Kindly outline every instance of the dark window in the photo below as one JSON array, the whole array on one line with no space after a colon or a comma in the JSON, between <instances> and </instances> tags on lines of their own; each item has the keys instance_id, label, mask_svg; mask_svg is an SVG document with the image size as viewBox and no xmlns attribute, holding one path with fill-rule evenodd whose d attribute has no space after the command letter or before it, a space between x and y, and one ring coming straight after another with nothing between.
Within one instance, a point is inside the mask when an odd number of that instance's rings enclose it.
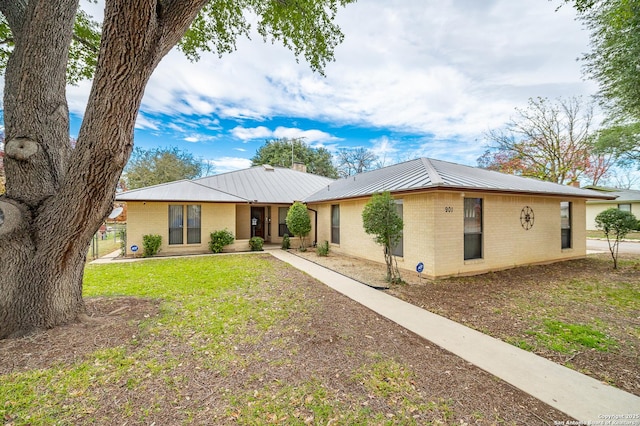
<instances>
[{"instance_id":1,"label":"dark window","mask_svg":"<svg viewBox=\"0 0 640 426\"><path fill-rule=\"evenodd\" d=\"M282 237L286 234L290 236L292 236L292 235L288 228L286 224L286 219L288 211L288 207L279 207L278 210L278 229L279 227L278 233L278 237Z\"/></svg>"},{"instance_id":2,"label":"dark window","mask_svg":"<svg viewBox=\"0 0 640 426\"><path fill-rule=\"evenodd\" d=\"M169 216L169 245L177 245L184 244L184 205L170 205L168 210ZM187 233L187 244L197 244L201 243L201 205L186 205L187 217Z\"/></svg>"},{"instance_id":3,"label":"dark window","mask_svg":"<svg viewBox=\"0 0 640 426\"><path fill-rule=\"evenodd\" d=\"M201 205L187 205L187 244L197 244L201 243Z\"/></svg>"},{"instance_id":4,"label":"dark window","mask_svg":"<svg viewBox=\"0 0 640 426\"><path fill-rule=\"evenodd\" d=\"M340 205L331 205L331 242L335 244L340 244Z\"/></svg>"},{"instance_id":5,"label":"dark window","mask_svg":"<svg viewBox=\"0 0 640 426\"><path fill-rule=\"evenodd\" d=\"M168 210L169 216L169 245L183 244L183 205L170 205Z\"/></svg>"},{"instance_id":6,"label":"dark window","mask_svg":"<svg viewBox=\"0 0 640 426\"><path fill-rule=\"evenodd\" d=\"M482 258L482 198L464 198L464 260Z\"/></svg>"},{"instance_id":7,"label":"dark window","mask_svg":"<svg viewBox=\"0 0 640 426\"><path fill-rule=\"evenodd\" d=\"M622 211L631 212L631 204L627 203L623 204L618 204L618 209Z\"/></svg>"},{"instance_id":8,"label":"dark window","mask_svg":"<svg viewBox=\"0 0 640 426\"><path fill-rule=\"evenodd\" d=\"M400 239L399 239L397 244L392 248L392 253L394 256L403 257L403 232L401 231L400 235ZM396 200L396 211L401 219L403 219L403 205L402 200Z\"/></svg>"},{"instance_id":9,"label":"dark window","mask_svg":"<svg viewBox=\"0 0 640 426\"><path fill-rule=\"evenodd\" d=\"M561 249L572 248L571 240L572 240L571 234L572 210L572 202L560 202L561 212Z\"/></svg>"}]
</instances>

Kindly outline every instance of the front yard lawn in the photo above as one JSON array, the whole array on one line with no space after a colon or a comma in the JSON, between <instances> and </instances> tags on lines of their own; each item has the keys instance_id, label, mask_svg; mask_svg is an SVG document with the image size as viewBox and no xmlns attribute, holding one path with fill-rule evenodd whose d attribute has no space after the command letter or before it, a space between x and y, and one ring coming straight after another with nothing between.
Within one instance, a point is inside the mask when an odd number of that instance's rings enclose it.
<instances>
[{"instance_id":1,"label":"front yard lawn","mask_svg":"<svg viewBox=\"0 0 640 426\"><path fill-rule=\"evenodd\" d=\"M140 262L90 265L85 270L85 290L88 313L96 320L53 329L20 339L0 341L0 419L7 425L51 425L117 424L140 425L218 424L249 425L276 424L299 425L355 424L366 425L481 424L550 424L567 416L383 318L265 253L174 259L151 259Z\"/></svg>"}]
</instances>

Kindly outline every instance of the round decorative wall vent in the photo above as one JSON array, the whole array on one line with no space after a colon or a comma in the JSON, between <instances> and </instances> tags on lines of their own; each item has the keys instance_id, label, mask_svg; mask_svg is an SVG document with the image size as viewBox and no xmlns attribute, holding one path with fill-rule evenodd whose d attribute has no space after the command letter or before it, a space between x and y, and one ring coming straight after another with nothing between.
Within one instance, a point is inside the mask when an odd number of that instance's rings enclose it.
<instances>
[{"instance_id":1,"label":"round decorative wall vent","mask_svg":"<svg viewBox=\"0 0 640 426\"><path fill-rule=\"evenodd\" d=\"M522 208L520 216L521 226L526 230L528 230L532 228L534 224L534 214L533 209L528 206L526 206Z\"/></svg>"}]
</instances>

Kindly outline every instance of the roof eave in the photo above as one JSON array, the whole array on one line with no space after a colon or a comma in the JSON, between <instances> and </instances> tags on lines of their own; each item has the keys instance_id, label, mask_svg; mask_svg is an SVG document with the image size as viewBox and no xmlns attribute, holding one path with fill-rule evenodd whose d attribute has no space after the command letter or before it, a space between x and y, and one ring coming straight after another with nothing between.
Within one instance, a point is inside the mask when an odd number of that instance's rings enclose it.
<instances>
[{"instance_id":1,"label":"roof eave","mask_svg":"<svg viewBox=\"0 0 640 426\"><path fill-rule=\"evenodd\" d=\"M389 191L393 194L406 194L424 192L432 192L440 190L444 191L465 192L463 191L476 192L484 192L506 194L563 197L580 198L589 200L593 199L610 200L614 200L616 196L607 196L603 195L595 196L589 193L589 196L577 194L572 194L560 192L548 192L532 191L512 189L482 188L467 186L455 186L442 183L435 184L423 187L403 190ZM361 194L351 196L332 198L326 198L318 200L310 201L305 200L305 202L312 203L320 203L338 200L351 200L371 197L375 193Z\"/></svg>"}]
</instances>

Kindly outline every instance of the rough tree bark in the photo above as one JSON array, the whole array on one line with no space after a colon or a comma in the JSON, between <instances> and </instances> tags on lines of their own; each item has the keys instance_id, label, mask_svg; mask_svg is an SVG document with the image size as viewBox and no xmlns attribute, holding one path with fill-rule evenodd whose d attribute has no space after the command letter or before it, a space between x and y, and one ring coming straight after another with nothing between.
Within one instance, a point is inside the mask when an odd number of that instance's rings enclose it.
<instances>
[{"instance_id":1,"label":"rough tree bark","mask_svg":"<svg viewBox=\"0 0 640 426\"><path fill-rule=\"evenodd\" d=\"M160 60L179 40L207 0L107 0L99 58L89 99L75 149L69 145L69 119L65 91L67 58L78 0L21 0L0 0L0 11L5 16L14 35L15 47L5 73L4 106L6 139L5 150L6 194L0 197L0 338L23 335L37 329L52 327L76 320L83 315L82 282L86 254L92 237L111 210L117 182L132 150L134 124L147 81Z\"/></svg>"}]
</instances>

